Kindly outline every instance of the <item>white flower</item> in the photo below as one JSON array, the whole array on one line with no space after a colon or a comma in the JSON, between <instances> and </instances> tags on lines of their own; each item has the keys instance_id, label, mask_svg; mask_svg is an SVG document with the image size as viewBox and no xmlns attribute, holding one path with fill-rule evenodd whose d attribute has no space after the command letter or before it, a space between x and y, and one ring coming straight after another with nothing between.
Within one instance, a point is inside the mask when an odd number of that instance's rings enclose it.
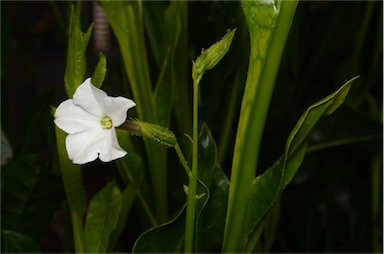
<instances>
[{"instance_id":1,"label":"white flower","mask_svg":"<svg viewBox=\"0 0 384 254\"><path fill-rule=\"evenodd\" d=\"M78 87L74 94L73 99L69 99L61 103L56 110L54 123L69 135L66 138L66 147L69 158L76 164L83 164L93 161L99 157L101 161L108 162L125 156L126 152L119 145L116 135L115 128L125 122L128 110L136 105L132 100L121 97L110 97L103 91L90 84L92 79L88 78Z\"/></svg>"}]
</instances>

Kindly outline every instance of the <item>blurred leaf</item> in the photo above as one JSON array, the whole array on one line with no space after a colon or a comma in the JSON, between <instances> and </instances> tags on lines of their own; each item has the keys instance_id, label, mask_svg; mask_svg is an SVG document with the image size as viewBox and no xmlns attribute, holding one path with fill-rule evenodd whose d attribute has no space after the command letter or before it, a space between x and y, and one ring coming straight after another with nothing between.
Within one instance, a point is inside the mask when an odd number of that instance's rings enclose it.
<instances>
[{"instance_id":1,"label":"blurred leaf","mask_svg":"<svg viewBox=\"0 0 384 254\"><path fill-rule=\"evenodd\" d=\"M109 237L117 225L122 205L122 196L119 188L115 182L111 182L98 192L92 199L89 206L84 230L85 246L86 252L93 253L106 253L109 241Z\"/></svg>"},{"instance_id":2,"label":"blurred leaf","mask_svg":"<svg viewBox=\"0 0 384 254\"><path fill-rule=\"evenodd\" d=\"M81 167L72 163L72 162L68 157L65 146L65 139L67 134L56 126L55 126L57 146L60 168L64 186L66 194L66 198L72 212L73 210L79 218L82 218L85 207L85 194L84 189L82 183L81 171Z\"/></svg>"},{"instance_id":3,"label":"blurred leaf","mask_svg":"<svg viewBox=\"0 0 384 254\"><path fill-rule=\"evenodd\" d=\"M82 174L81 167L72 163L72 161L68 157L65 144L66 133L60 129L56 125L55 127L57 148L59 164L63 183L66 196L66 200L68 204L71 218L74 244L76 251L81 252L85 252L83 229L84 221L83 217L85 208L85 204L86 200L85 193L82 182ZM54 110L52 110L52 114L54 114Z\"/></svg>"},{"instance_id":4,"label":"blurred leaf","mask_svg":"<svg viewBox=\"0 0 384 254\"><path fill-rule=\"evenodd\" d=\"M126 225L126 221L134 200L137 194L138 189L136 185L134 184L130 184L130 185L126 187L124 191L122 192L121 207L121 211L120 211L118 220L116 228L113 231L110 236L109 241L107 252L111 253L113 251L117 241L124 228Z\"/></svg>"},{"instance_id":5,"label":"blurred leaf","mask_svg":"<svg viewBox=\"0 0 384 254\"><path fill-rule=\"evenodd\" d=\"M18 231L33 238L36 242L40 242L43 237L47 234L53 215L61 206L64 199L64 190L62 184L61 178L50 176L45 170L41 170L37 180L36 185L31 195L27 205L20 219L18 227Z\"/></svg>"},{"instance_id":6,"label":"blurred leaf","mask_svg":"<svg viewBox=\"0 0 384 254\"><path fill-rule=\"evenodd\" d=\"M163 44L161 54L162 58L161 71L156 86L155 95L157 114L158 124L165 126L169 126L170 117L173 104L173 87L176 86L174 59L175 57L175 50L177 45L181 27L180 20L180 10L183 3L179 1L173 1L164 12L164 23L163 40L157 43Z\"/></svg>"},{"instance_id":7,"label":"blurred leaf","mask_svg":"<svg viewBox=\"0 0 384 254\"><path fill-rule=\"evenodd\" d=\"M17 229L22 215L27 207L28 202L37 183L38 177L40 170L40 166L37 162L36 157L30 156L26 157L12 162L2 169L2 182L1 186L2 192L2 227L8 229L13 230Z\"/></svg>"},{"instance_id":8,"label":"blurred leaf","mask_svg":"<svg viewBox=\"0 0 384 254\"><path fill-rule=\"evenodd\" d=\"M85 78L86 64L86 59L85 55L87 46L92 32L93 24L89 27L86 33L81 32L80 17L80 12L78 11L71 5L70 19L69 24L69 39L67 53L67 64L64 78L66 90L69 98L72 98L75 91L79 85L83 82Z\"/></svg>"},{"instance_id":9,"label":"blurred leaf","mask_svg":"<svg viewBox=\"0 0 384 254\"><path fill-rule=\"evenodd\" d=\"M131 135L126 131L121 130L117 129L117 134L119 142L122 148L127 151L127 155L117 161L118 170L121 177L124 183L128 186L133 183L139 189L137 192L137 196L145 214L146 214L146 222L144 222L144 228L148 228L154 226L158 224L156 219L153 214L153 209L152 205L153 203L153 199L151 191L151 187L148 181L144 175L145 170L144 163L142 159L134 150L133 146L131 142Z\"/></svg>"},{"instance_id":10,"label":"blurred leaf","mask_svg":"<svg viewBox=\"0 0 384 254\"><path fill-rule=\"evenodd\" d=\"M37 243L30 238L24 235L14 231L4 230L2 230L2 253L40 253L41 251Z\"/></svg>"},{"instance_id":11,"label":"blurred leaf","mask_svg":"<svg viewBox=\"0 0 384 254\"><path fill-rule=\"evenodd\" d=\"M22 123L25 127L20 134L20 143L16 153L21 156L25 155L29 153L35 153L37 149L42 148L46 145L45 138L51 130L51 125L41 123L51 122L50 107L51 103L53 94L52 90L35 99L27 108L26 118Z\"/></svg>"},{"instance_id":12,"label":"blurred leaf","mask_svg":"<svg viewBox=\"0 0 384 254\"><path fill-rule=\"evenodd\" d=\"M2 209L1 214L3 219L2 226L4 229L13 230L32 238L35 242L40 242L44 235L47 233L53 214L61 205L64 195L60 178L49 176L46 171L46 167L45 163L41 161L34 156L27 156L13 160L6 166L2 168Z\"/></svg>"},{"instance_id":13,"label":"blurred leaf","mask_svg":"<svg viewBox=\"0 0 384 254\"><path fill-rule=\"evenodd\" d=\"M0 161L1 166L2 166L6 165L9 160L13 157L13 151L7 138L7 137L3 131L3 129L1 125L0 124L1 140L1 156L0 154L1 162Z\"/></svg>"},{"instance_id":14,"label":"blurred leaf","mask_svg":"<svg viewBox=\"0 0 384 254\"><path fill-rule=\"evenodd\" d=\"M142 15L142 3L135 1L99 1L106 14L108 20L111 26L119 44L121 53L124 61L126 72L128 75L130 86L132 90L137 107L139 117L146 121L155 122L155 115L152 90L147 60L147 55L145 45L143 24Z\"/></svg>"},{"instance_id":15,"label":"blurred leaf","mask_svg":"<svg viewBox=\"0 0 384 254\"><path fill-rule=\"evenodd\" d=\"M148 122L154 123L158 122L154 98L149 71L146 48L142 12L142 1L100 1L101 5L113 30L119 44L126 72L128 76L130 87L125 89L132 91L136 106L139 118ZM154 144L146 143L146 147L151 180L151 186L155 197L156 217L158 221L163 222L167 220L168 214L166 176L166 150Z\"/></svg>"},{"instance_id":16,"label":"blurred leaf","mask_svg":"<svg viewBox=\"0 0 384 254\"><path fill-rule=\"evenodd\" d=\"M5 14L6 8L2 8L1 13L1 39L2 37L1 50L2 54L1 55L1 64L2 62L0 69L0 78L2 78L6 69L8 65L9 64L6 64L8 60L10 41L11 43L11 23L9 17Z\"/></svg>"},{"instance_id":17,"label":"blurred leaf","mask_svg":"<svg viewBox=\"0 0 384 254\"><path fill-rule=\"evenodd\" d=\"M156 227L152 228L145 232L137 239L133 248L132 253L181 253L184 244L185 218L185 206L183 206L173 219L168 222Z\"/></svg>"},{"instance_id":18,"label":"blurred leaf","mask_svg":"<svg viewBox=\"0 0 384 254\"><path fill-rule=\"evenodd\" d=\"M246 219L246 225L245 232L247 235L254 231L258 231L259 223L265 215L271 208L275 202L278 196L292 179L300 166L305 154L306 140L311 131L322 116L326 115L335 110L344 100L349 90L352 83L357 77L345 83L340 89L318 102L309 107L299 120L289 136L286 145L284 155L270 168L263 174L255 178L253 182L253 188L250 200L250 204ZM254 246L245 246L245 251L252 251ZM247 239L245 236L244 240L246 244ZM253 244L257 241L250 240Z\"/></svg>"},{"instance_id":19,"label":"blurred leaf","mask_svg":"<svg viewBox=\"0 0 384 254\"><path fill-rule=\"evenodd\" d=\"M100 88L102 85L105 78L106 73L107 69L106 65L107 65L106 59L104 55L101 53L99 53L99 61L97 65L93 75L92 76L91 83L98 88Z\"/></svg>"},{"instance_id":20,"label":"blurred leaf","mask_svg":"<svg viewBox=\"0 0 384 254\"><path fill-rule=\"evenodd\" d=\"M331 116L326 118L318 124L312 133L309 140L309 146L306 152L311 152L342 145L355 145L357 149L373 151L377 151L378 149L382 149L382 123L377 122L357 111L348 107L342 107Z\"/></svg>"}]
</instances>

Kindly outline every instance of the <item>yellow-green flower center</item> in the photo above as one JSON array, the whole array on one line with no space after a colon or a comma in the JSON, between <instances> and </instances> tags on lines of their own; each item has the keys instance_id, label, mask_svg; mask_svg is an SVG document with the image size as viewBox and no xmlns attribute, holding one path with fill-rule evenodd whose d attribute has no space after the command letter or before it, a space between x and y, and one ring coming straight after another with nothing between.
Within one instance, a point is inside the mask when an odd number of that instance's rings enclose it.
<instances>
[{"instance_id":1,"label":"yellow-green flower center","mask_svg":"<svg viewBox=\"0 0 384 254\"><path fill-rule=\"evenodd\" d=\"M111 118L107 116L105 116L101 121L102 128L104 129L108 129L112 128L113 125L112 122Z\"/></svg>"}]
</instances>

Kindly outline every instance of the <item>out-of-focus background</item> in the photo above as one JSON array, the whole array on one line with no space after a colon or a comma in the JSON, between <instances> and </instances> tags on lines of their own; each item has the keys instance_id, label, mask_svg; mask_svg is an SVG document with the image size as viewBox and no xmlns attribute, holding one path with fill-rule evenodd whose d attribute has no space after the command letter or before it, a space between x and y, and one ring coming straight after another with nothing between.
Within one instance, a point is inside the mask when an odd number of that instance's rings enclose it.
<instances>
[{"instance_id":1,"label":"out-of-focus background","mask_svg":"<svg viewBox=\"0 0 384 254\"><path fill-rule=\"evenodd\" d=\"M266 169L282 152L285 140L298 118L308 106L335 90L345 82L356 75L361 76L353 85L346 102L335 114L324 119L312 134L307 155L297 175L281 197L281 211L278 229L272 252L376 252L382 250L382 161L383 49L383 7L381 1L303 1L299 3L286 46L270 109L261 152L260 167ZM50 106L56 106L67 98L64 87L64 74L66 63L67 32L69 1L22 2L18 1L1 1L1 103L2 155L12 153L14 159L30 156L40 161L45 173L41 188L50 184L60 185L61 181L57 171L54 129ZM245 71L248 61L248 43L246 29L239 1L190 1L188 5L188 20L189 64L196 58L202 48L206 48L221 37L228 28L239 28L228 55L215 70L205 75L201 91L201 120L209 126L219 146L219 159L222 167L229 175L234 139L236 131L236 123L224 133L219 119L230 103L234 90L238 93L235 109L239 111L243 86L233 90L234 69L243 66ZM63 191L59 186L48 199L38 201L52 203L46 213L36 215L37 221L41 221L36 240L44 252L65 252L68 239L62 238L66 225L62 211L64 196ZM115 81L127 82L118 46L112 32L105 38L110 46L105 52L108 64L108 70L105 89L114 94L123 93ZM87 1L82 3L82 22L84 31L95 19L94 2ZM88 73L92 73L97 62L98 52L94 34L88 48ZM128 227L121 240L120 247L123 251L129 251L139 231ZM220 143L224 137L228 139L228 147L221 148ZM88 192L93 193L95 188L92 183L87 183ZM150 64L155 64L148 46ZM33 228L24 227L24 232L33 232ZM144 7L156 2L143 1ZM25 166L35 167L35 165L25 161ZM2 168L6 163L6 157L2 157ZM10 147L2 145L8 139ZM246 71L239 79L245 80ZM3 225L7 218L2 216Z\"/></svg>"}]
</instances>

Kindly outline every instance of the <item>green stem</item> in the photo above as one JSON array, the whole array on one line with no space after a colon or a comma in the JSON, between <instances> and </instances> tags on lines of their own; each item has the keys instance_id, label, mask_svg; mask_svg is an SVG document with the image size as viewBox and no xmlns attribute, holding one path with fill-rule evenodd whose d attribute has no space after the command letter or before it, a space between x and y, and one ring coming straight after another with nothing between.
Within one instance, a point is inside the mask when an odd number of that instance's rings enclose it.
<instances>
[{"instance_id":1,"label":"green stem","mask_svg":"<svg viewBox=\"0 0 384 254\"><path fill-rule=\"evenodd\" d=\"M84 239L83 228L83 224L81 216L79 213L73 210L70 210L72 222L73 232L75 249L76 253L84 253L85 251Z\"/></svg>"},{"instance_id":2,"label":"green stem","mask_svg":"<svg viewBox=\"0 0 384 254\"><path fill-rule=\"evenodd\" d=\"M148 122L158 122L153 91L150 78L149 69L145 44L145 38L143 22L143 18L142 1L100 1L105 12L109 22L118 40L126 71L127 72L130 85L129 89L132 91L137 106L138 116ZM148 157L148 161L150 172L150 176L153 188L153 194L155 198L155 204L156 218L159 223L165 222L168 218L166 168L166 153L165 149L154 144L147 143L145 145Z\"/></svg>"},{"instance_id":3,"label":"green stem","mask_svg":"<svg viewBox=\"0 0 384 254\"><path fill-rule=\"evenodd\" d=\"M142 207L145 213L150 221L152 226L154 227L158 225L160 223L158 223L147 202L139 189L137 192L137 196ZM126 183L130 182L134 183L136 180L129 169L127 167L125 163L118 162L120 174L124 178ZM123 125L119 127L119 128L133 132L137 131L137 126L130 121L126 121Z\"/></svg>"},{"instance_id":4,"label":"green stem","mask_svg":"<svg viewBox=\"0 0 384 254\"><path fill-rule=\"evenodd\" d=\"M270 2L268 1L254 1L242 0L242 6L249 27L251 43L251 52L246 85L242 102L241 110L234 151L226 221L222 252L241 252L246 244L248 232L245 231L249 200L252 189L252 181L255 176L257 163L263 131L273 89L285 43L297 4L297 1Z\"/></svg>"},{"instance_id":5,"label":"green stem","mask_svg":"<svg viewBox=\"0 0 384 254\"><path fill-rule=\"evenodd\" d=\"M197 178L198 162L198 89L199 83L194 79L193 90L193 140L192 163L192 171L189 177L189 187L187 195L187 206L186 221L185 238L184 253L190 253L193 251L194 233L195 223L196 201Z\"/></svg>"},{"instance_id":6,"label":"green stem","mask_svg":"<svg viewBox=\"0 0 384 254\"><path fill-rule=\"evenodd\" d=\"M174 146L174 148L178 156L180 161L186 172L189 177L190 177L192 173L184 156L182 152L178 143Z\"/></svg>"},{"instance_id":7,"label":"green stem","mask_svg":"<svg viewBox=\"0 0 384 254\"><path fill-rule=\"evenodd\" d=\"M158 224L158 223L150 208L147 203L140 190L138 190L137 195L140 202L151 223L153 227L157 226Z\"/></svg>"},{"instance_id":8,"label":"green stem","mask_svg":"<svg viewBox=\"0 0 384 254\"><path fill-rule=\"evenodd\" d=\"M83 232L83 218L82 218L85 206L85 193L82 184L81 171L81 167L72 163L69 159L65 147L65 143L66 133L56 127L55 129L59 162L63 184L70 213L72 222L72 228L73 232L75 249L76 253L84 253L85 249L84 237Z\"/></svg>"}]
</instances>

